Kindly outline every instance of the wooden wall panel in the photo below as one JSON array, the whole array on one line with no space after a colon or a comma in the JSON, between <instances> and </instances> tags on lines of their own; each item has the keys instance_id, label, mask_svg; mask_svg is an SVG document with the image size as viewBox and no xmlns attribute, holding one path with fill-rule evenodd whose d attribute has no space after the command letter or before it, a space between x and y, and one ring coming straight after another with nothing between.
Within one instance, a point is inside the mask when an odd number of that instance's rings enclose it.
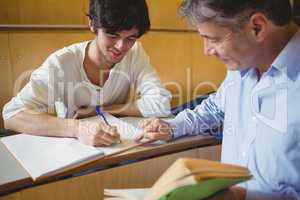
<instances>
[{"instance_id":1,"label":"wooden wall panel","mask_svg":"<svg viewBox=\"0 0 300 200\"><path fill-rule=\"evenodd\" d=\"M207 93L207 92L215 90L221 84L225 77L226 73L226 69L223 63L218 60L218 59L214 57L210 57L205 55L203 49L203 41L198 33L192 33L192 66L193 88L192 95L195 96Z\"/></svg>"},{"instance_id":2,"label":"wooden wall panel","mask_svg":"<svg viewBox=\"0 0 300 200\"><path fill-rule=\"evenodd\" d=\"M23 24L85 24L84 5L84 0L48 0L44 1L36 0L20 0L20 11L19 9L20 15L20 23Z\"/></svg>"},{"instance_id":3,"label":"wooden wall panel","mask_svg":"<svg viewBox=\"0 0 300 200\"><path fill-rule=\"evenodd\" d=\"M32 70L40 66L51 53L59 49L74 43L92 39L93 35L88 31L80 31L76 32L66 31L57 31L45 32L40 31L36 32L10 32L10 42L11 52L13 71L13 79L14 83L17 79L22 79L26 77L21 85L28 81L28 76Z\"/></svg>"},{"instance_id":4,"label":"wooden wall panel","mask_svg":"<svg viewBox=\"0 0 300 200\"><path fill-rule=\"evenodd\" d=\"M0 82L0 127L3 127L2 113L2 109L5 103L10 99L12 92L12 71L10 59L9 50L9 34L4 32L3 32L1 33L0 34L0 72L1 75Z\"/></svg>"},{"instance_id":5,"label":"wooden wall panel","mask_svg":"<svg viewBox=\"0 0 300 200\"><path fill-rule=\"evenodd\" d=\"M150 27L157 29L184 29L188 28L184 20L179 17L178 12L178 8L183 0L147 0L151 21L152 26Z\"/></svg>"},{"instance_id":6,"label":"wooden wall panel","mask_svg":"<svg viewBox=\"0 0 300 200\"><path fill-rule=\"evenodd\" d=\"M19 22L19 0L1 0L0 3L0 24L18 24Z\"/></svg>"},{"instance_id":7,"label":"wooden wall panel","mask_svg":"<svg viewBox=\"0 0 300 200\"><path fill-rule=\"evenodd\" d=\"M63 0L65 1L57 0L9 0L11 1L3 0L0 3L0 24L52 24L87 25L87 19L84 13L88 11L88 4L89 0ZM152 28L159 29L186 29L187 27L185 21L180 18L178 14L178 8L182 0L147 0L151 20Z\"/></svg>"},{"instance_id":8,"label":"wooden wall panel","mask_svg":"<svg viewBox=\"0 0 300 200\"><path fill-rule=\"evenodd\" d=\"M88 13L89 9L89 0L82 0L83 2L83 11L86 13ZM86 16L85 19L86 23L83 24L85 25L86 24L87 26L88 22L88 18Z\"/></svg>"},{"instance_id":9,"label":"wooden wall panel","mask_svg":"<svg viewBox=\"0 0 300 200\"><path fill-rule=\"evenodd\" d=\"M4 0L5 1L1 1L0 6L0 23L5 24L71 24L86 24L87 20L85 16L85 7L87 0L63 0L65 1L57 0L12 0L8 1Z\"/></svg>"},{"instance_id":10,"label":"wooden wall panel","mask_svg":"<svg viewBox=\"0 0 300 200\"><path fill-rule=\"evenodd\" d=\"M191 90L190 84L189 71L191 68L191 38L190 34L184 33L155 32L150 32L141 39L141 41L146 51L149 55L151 60L152 65L156 68L161 79L167 88L172 91L173 95L172 106L177 105L185 102L190 99L181 97L186 97Z\"/></svg>"}]
</instances>

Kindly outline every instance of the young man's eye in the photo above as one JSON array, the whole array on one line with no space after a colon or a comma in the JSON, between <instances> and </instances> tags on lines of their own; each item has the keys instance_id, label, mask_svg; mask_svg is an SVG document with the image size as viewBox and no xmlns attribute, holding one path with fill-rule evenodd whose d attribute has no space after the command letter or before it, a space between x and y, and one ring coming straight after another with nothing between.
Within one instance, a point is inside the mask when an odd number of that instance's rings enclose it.
<instances>
[{"instance_id":1,"label":"young man's eye","mask_svg":"<svg viewBox=\"0 0 300 200\"><path fill-rule=\"evenodd\" d=\"M119 35L111 34L106 34L108 37L113 38L117 38L118 36Z\"/></svg>"},{"instance_id":2,"label":"young man's eye","mask_svg":"<svg viewBox=\"0 0 300 200\"><path fill-rule=\"evenodd\" d=\"M129 37L128 40L131 41L136 41L138 39L135 37Z\"/></svg>"}]
</instances>

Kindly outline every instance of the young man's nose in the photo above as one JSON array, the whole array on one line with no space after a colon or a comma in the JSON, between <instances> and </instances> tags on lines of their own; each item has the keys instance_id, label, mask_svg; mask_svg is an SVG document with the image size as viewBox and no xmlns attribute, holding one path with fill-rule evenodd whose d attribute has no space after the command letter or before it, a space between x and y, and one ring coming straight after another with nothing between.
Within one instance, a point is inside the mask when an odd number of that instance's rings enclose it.
<instances>
[{"instance_id":1,"label":"young man's nose","mask_svg":"<svg viewBox=\"0 0 300 200\"><path fill-rule=\"evenodd\" d=\"M124 40L121 39L117 41L115 45L115 48L120 51L123 51L126 47L126 42L125 44Z\"/></svg>"}]
</instances>

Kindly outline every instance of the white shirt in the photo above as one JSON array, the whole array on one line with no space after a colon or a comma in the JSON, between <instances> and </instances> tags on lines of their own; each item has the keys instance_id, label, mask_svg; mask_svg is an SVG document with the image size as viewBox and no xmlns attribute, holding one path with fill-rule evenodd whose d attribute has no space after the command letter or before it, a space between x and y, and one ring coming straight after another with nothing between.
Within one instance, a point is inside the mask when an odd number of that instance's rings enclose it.
<instances>
[{"instance_id":1,"label":"white shirt","mask_svg":"<svg viewBox=\"0 0 300 200\"><path fill-rule=\"evenodd\" d=\"M126 103L131 85L133 85L138 96L137 103L138 108L144 117L162 117L170 114L170 102L171 96L170 92L163 87L155 71L149 62L149 58L138 41L134 45L125 56L120 63L117 63L110 71L109 77L102 87L92 84L88 78L83 67L83 63L87 46L89 41L81 43L77 43L59 50L49 56L47 60L37 69L32 74L30 80L21 91L6 104L3 109L3 117L5 120L26 109L31 109L40 112L46 112L53 115L55 110L54 104L58 101L63 103L67 109L67 117L72 117L75 111L82 106L89 106L102 105L119 104Z\"/></svg>"}]
</instances>

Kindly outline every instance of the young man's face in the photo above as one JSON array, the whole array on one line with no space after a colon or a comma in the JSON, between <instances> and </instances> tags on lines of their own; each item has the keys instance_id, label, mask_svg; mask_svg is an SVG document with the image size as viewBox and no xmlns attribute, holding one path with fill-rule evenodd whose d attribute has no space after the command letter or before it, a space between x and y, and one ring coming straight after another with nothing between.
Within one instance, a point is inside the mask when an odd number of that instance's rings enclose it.
<instances>
[{"instance_id":1,"label":"young man's face","mask_svg":"<svg viewBox=\"0 0 300 200\"><path fill-rule=\"evenodd\" d=\"M247 32L247 28L240 33L236 33L231 31L230 29L219 26L215 23L211 21L209 21L199 24L198 24L197 28L204 41L204 53L209 56L215 56L224 63L229 70L241 70L246 69L255 65L256 51L256 45L254 41L249 37Z\"/></svg>"},{"instance_id":2,"label":"young man's face","mask_svg":"<svg viewBox=\"0 0 300 200\"><path fill-rule=\"evenodd\" d=\"M96 40L98 48L103 57L104 57L105 61L111 64L115 64L120 62L135 43L138 37L139 31L135 28L133 28L129 30L125 30L115 33L108 33L103 30L105 29L98 29L97 38Z\"/></svg>"}]
</instances>

